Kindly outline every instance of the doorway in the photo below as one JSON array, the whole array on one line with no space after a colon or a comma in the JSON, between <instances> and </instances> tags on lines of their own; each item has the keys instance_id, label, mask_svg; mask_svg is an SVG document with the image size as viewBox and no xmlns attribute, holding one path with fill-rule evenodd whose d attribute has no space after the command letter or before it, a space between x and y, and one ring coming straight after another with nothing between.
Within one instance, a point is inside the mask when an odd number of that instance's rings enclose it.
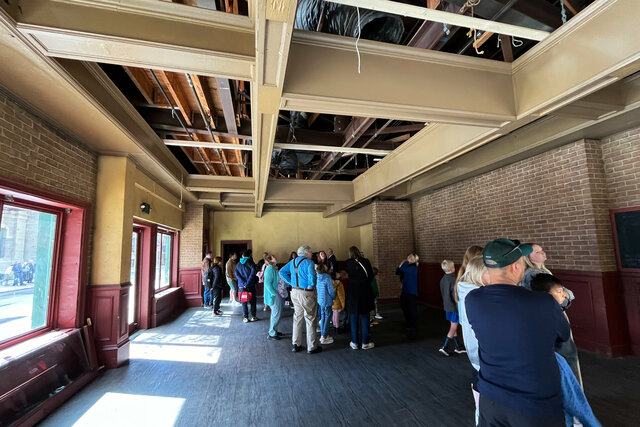
<instances>
[{"instance_id":1,"label":"doorway","mask_svg":"<svg viewBox=\"0 0 640 427\"><path fill-rule=\"evenodd\" d=\"M243 251L248 249L252 249L252 240L234 240L232 241L221 241L221 255L223 259L223 265L226 266L226 264L232 253L236 253L239 259ZM225 287L225 297L228 293L228 289L229 288Z\"/></svg>"},{"instance_id":2,"label":"doorway","mask_svg":"<svg viewBox=\"0 0 640 427\"><path fill-rule=\"evenodd\" d=\"M140 321L140 290L141 266L141 252L143 231L142 228L134 227L132 233L131 265L130 274L130 280L131 286L129 290L128 316L129 334L131 334L138 329Z\"/></svg>"}]
</instances>

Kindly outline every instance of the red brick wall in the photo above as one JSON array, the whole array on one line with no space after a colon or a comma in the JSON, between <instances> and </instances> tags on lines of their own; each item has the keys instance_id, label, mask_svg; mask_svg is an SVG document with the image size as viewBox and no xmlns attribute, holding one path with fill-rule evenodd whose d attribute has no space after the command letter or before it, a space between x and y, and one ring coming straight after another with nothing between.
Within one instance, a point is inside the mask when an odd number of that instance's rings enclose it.
<instances>
[{"instance_id":1,"label":"red brick wall","mask_svg":"<svg viewBox=\"0 0 640 427\"><path fill-rule=\"evenodd\" d=\"M616 269L608 211L603 164L600 146L597 141L579 141L449 186L413 200L413 213L417 251L422 260L437 263L446 258L460 262L467 246L474 244L483 245L488 241L497 237L509 237L543 245L548 257L547 266L552 269L595 271L612 271Z\"/></svg>"},{"instance_id":2,"label":"red brick wall","mask_svg":"<svg viewBox=\"0 0 640 427\"><path fill-rule=\"evenodd\" d=\"M52 127L33 113L26 107L17 103L0 90L0 175L25 183L94 204L96 192L97 158L96 154L66 135Z\"/></svg>"},{"instance_id":3,"label":"red brick wall","mask_svg":"<svg viewBox=\"0 0 640 427\"><path fill-rule=\"evenodd\" d=\"M619 209L640 206L640 128L636 128L607 137L602 140L602 151L608 191L609 205L610 209Z\"/></svg>"},{"instance_id":4,"label":"red brick wall","mask_svg":"<svg viewBox=\"0 0 640 427\"><path fill-rule=\"evenodd\" d=\"M183 218L183 229L180 234L180 252L179 269L200 267L202 262L203 256L204 223L205 217L205 209L204 205L195 203L188 203Z\"/></svg>"},{"instance_id":5,"label":"red brick wall","mask_svg":"<svg viewBox=\"0 0 640 427\"><path fill-rule=\"evenodd\" d=\"M410 201L374 201L372 207L373 247L374 255L371 263L379 269L379 274L377 278L381 299L398 298L400 291L400 283L398 278L395 274L396 267L414 250L414 241L411 205Z\"/></svg>"}]
</instances>

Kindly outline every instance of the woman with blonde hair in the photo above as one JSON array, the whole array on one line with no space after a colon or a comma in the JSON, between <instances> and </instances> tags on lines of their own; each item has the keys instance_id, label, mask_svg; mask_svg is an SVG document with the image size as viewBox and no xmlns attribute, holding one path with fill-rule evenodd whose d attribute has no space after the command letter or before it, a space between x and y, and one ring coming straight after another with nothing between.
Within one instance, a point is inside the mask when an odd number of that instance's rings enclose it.
<instances>
[{"instance_id":1,"label":"woman with blonde hair","mask_svg":"<svg viewBox=\"0 0 640 427\"><path fill-rule=\"evenodd\" d=\"M264 258L266 267L264 271L264 297L265 305L269 305L271 308L270 325L267 338L270 340L279 340L283 334L277 330L280 322L283 302L283 298L278 294L278 277L279 279L277 264L277 260L275 256L271 254L267 254Z\"/></svg>"},{"instance_id":2,"label":"woman with blonde hair","mask_svg":"<svg viewBox=\"0 0 640 427\"><path fill-rule=\"evenodd\" d=\"M547 259L546 254L541 246L537 244L531 244L533 252L524 258L526 266L525 274L519 285L531 290L531 281L538 273L552 274L552 272L546 267L544 263Z\"/></svg>"},{"instance_id":3,"label":"woman with blonde hair","mask_svg":"<svg viewBox=\"0 0 640 427\"><path fill-rule=\"evenodd\" d=\"M458 306L459 322L462 327L464 342L467 352L468 357L476 372L472 384L472 390L476 407L476 421L478 418L479 398L479 394L476 387L477 381L477 373L480 369L478 351L478 342L476 338L467 316L465 302L466 296L472 291L479 287L484 286L487 270L484 264L482 254L468 261L465 272L456 285L456 293L459 299Z\"/></svg>"},{"instance_id":4,"label":"woman with blonde hair","mask_svg":"<svg viewBox=\"0 0 640 427\"><path fill-rule=\"evenodd\" d=\"M482 255L483 247L475 245L472 245L467 248L463 257L463 259L457 274L456 280L456 284L454 287L454 298L456 302L460 300L457 293L457 284L461 279L465 272L468 262L473 258L477 256Z\"/></svg>"},{"instance_id":5,"label":"woman with blonde hair","mask_svg":"<svg viewBox=\"0 0 640 427\"><path fill-rule=\"evenodd\" d=\"M400 299L401 305L405 320L405 327L410 338L412 338L417 328L417 305L418 283L418 269L419 259L418 255L413 253L408 255L406 259L398 267L396 271L397 275L401 276L402 285Z\"/></svg>"}]
</instances>

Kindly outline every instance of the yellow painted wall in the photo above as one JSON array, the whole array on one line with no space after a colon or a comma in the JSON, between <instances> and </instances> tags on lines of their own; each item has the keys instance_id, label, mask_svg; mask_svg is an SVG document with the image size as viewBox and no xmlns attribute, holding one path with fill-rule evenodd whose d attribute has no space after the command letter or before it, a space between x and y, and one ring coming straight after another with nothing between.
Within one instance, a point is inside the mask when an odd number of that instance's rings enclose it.
<instances>
[{"instance_id":1,"label":"yellow painted wall","mask_svg":"<svg viewBox=\"0 0 640 427\"><path fill-rule=\"evenodd\" d=\"M134 217L176 229L182 229L182 210L177 207L179 200L157 184L141 171L137 169L135 163L126 157L100 156L98 160L98 167L92 265L91 278L94 285L120 284L128 281L130 277L131 245L131 237ZM140 209L141 202L147 202L153 207L150 214L143 214Z\"/></svg>"},{"instance_id":2,"label":"yellow painted wall","mask_svg":"<svg viewBox=\"0 0 640 427\"><path fill-rule=\"evenodd\" d=\"M131 244L131 228L133 216L133 191L135 180L135 166L132 161L125 157L99 156L98 161L97 189L96 194L95 230L93 244L92 284L97 285L119 284L128 281L129 277Z\"/></svg>"},{"instance_id":3,"label":"yellow painted wall","mask_svg":"<svg viewBox=\"0 0 640 427\"><path fill-rule=\"evenodd\" d=\"M132 208L135 217L150 222L166 226L173 229L182 229L184 206L182 209L178 208L180 200L174 196L147 176L144 172L137 170L135 177L135 188ZM149 203L151 206L150 214L141 213L140 206L143 202Z\"/></svg>"},{"instance_id":4,"label":"yellow painted wall","mask_svg":"<svg viewBox=\"0 0 640 427\"><path fill-rule=\"evenodd\" d=\"M347 228L345 214L323 219L322 212L267 212L260 218L256 218L253 212L237 212L215 211L213 222L213 247L214 255L219 255L222 240L251 240L255 260L257 261L265 250L274 253L280 262L287 261L290 252L302 245L310 245L313 251L333 249L338 259L342 260L347 258L349 246L353 245L360 246L360 231L356 228Z\"/></svg>"}]
</instances>

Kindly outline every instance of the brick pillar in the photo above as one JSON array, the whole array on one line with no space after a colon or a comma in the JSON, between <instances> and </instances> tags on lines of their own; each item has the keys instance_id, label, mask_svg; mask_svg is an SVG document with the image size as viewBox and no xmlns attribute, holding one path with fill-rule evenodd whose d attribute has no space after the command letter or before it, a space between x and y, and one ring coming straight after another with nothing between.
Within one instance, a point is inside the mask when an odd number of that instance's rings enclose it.
<instances>
[{"instance_id":1,"label":"brick pillar","mask_svg":"<svg viewBox=\"0 0 640 427\"><path fill-rule=\"evenodd\" d=\"M397 299L400 293L400 285L399 278L395 274L396 268L414 249L414 241L411 202L407 201L373 201L372 206L373 252L372 264L378 267L379 273L377 277L381 299Z\"/></svg>"},{"instance_id":2,"label":"brick pillar","mask_svg":"<svg viewBox=\"0 0 640 427\"><path fill-rule=\"evenodd\" d=\"M183 216L183 229L180 235L180 247L179 274L178 283L184 290L187 306L192 307L201 307L203 294L201 271L201 263L204 256L203 251L206 210L203 204L191 203L186 205L186 209Z\"/></svg>"}]
</instances>

